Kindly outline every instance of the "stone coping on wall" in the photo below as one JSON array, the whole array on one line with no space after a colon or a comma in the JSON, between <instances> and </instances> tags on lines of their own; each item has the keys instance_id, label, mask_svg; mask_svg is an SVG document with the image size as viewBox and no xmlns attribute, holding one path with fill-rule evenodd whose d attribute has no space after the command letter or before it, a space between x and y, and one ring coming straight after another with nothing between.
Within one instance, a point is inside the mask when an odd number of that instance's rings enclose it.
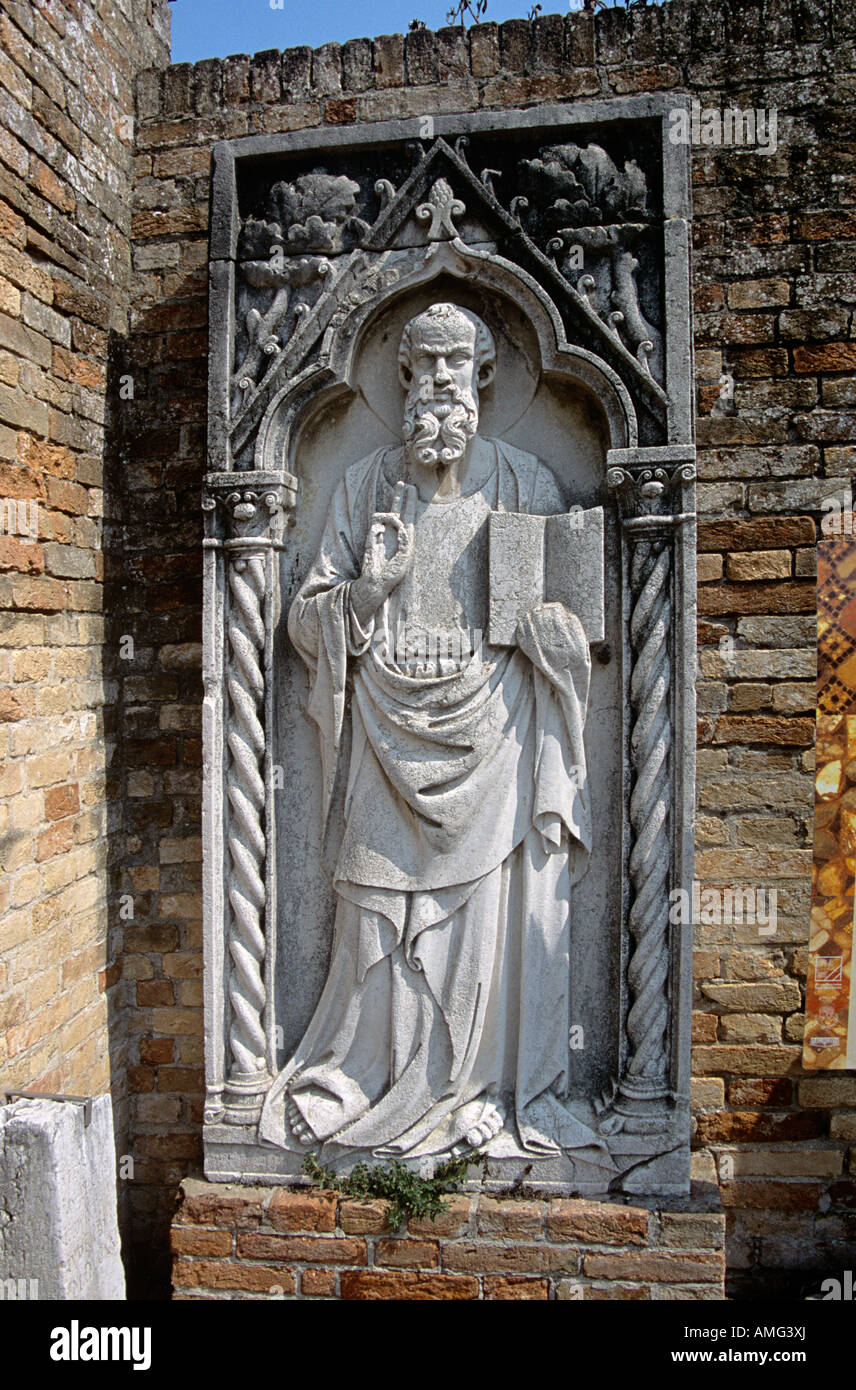
<instances>
[{"instance_id":1,"label":"stone coping on wall","mask_svg":"<svg viewBox=\"0 0 856 1390\"><path fill-rule=\"evenodd\" d=\"M411 1218L398 1231L390 1228L388 1201L348 1198L335 1191L304 1187L248 1187L188 1178L182 1184L181 1203L172 1225L174 1299L183 1300L503 1300L583 1300L724 1300L724 1220L711 1183L695 1182L688 1198L629 1205L619 1201L520 1196L498 1197L465 1193L444 1197L444 1212L433 1220Z\"/></svg>"},{"instance_id":2,"label":"stone coping on wall","mask_svg":"<svg viewBox=\"0 0 856 1390\"><path fill-rule=\"evenodd\" d=\"M669 4L609 8L477 24L465 29L453 26L337 42L207 59L143 73L138 82L138 121L158 123L158 143L182 142L188 120L196 131L212 118L212 138L224 138L223 115L228 112L229 136L282 128L292 129L473 109L510 106L555 99L575 101L589 97L670 90L683 80L702 83L734 80L736 59L748 53L763 52L766 80L792 80L803 64L793 49L846 46L852 39L851 0L768 0L763 8L736 0L673 0ZM256 107L252 118L236 108ZM282 127L282 109L288 110L287 125Z\"/></svg>"}]
</instances>

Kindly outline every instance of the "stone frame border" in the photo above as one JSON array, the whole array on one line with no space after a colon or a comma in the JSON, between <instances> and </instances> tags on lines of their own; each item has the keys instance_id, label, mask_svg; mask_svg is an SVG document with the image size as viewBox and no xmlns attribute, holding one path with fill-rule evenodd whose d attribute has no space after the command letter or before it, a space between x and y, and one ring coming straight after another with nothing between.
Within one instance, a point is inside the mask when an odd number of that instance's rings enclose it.
<instances>
[{"instance_id":1,"label":"stone frame border","mask_svg":"<svg viewBox=\"0 0 856 1390\"><path fill-rule=\"evenodd\" d=\"M258 1110L275 1065L270 1028L253 1064L259 1073L225 1074L230 992L233 1008L270 990L273 944L244 971L237 998L224 980L228 940L233 946L233 970L253 952L254 925L234 944L227 926L226 846L230 821L225 730L226 692L233 677L225 642L226 572L265 552L264 566L275 591L273 561L281 543L278 528L264 519L251 536L235 524L236 485L264 490L272 521L295 505L297 480L281 469L233 469L229 445L230 354L234 333L234 288L238 232L237 163L331 149L368 150L397 143L511 129L533 132L643 120L660 121L661 139L666 444L612 449L606 454L607 481L620 507L624 551L625 633L630 632L639 595L629 589L636 555L640 587L650 588L653 562L668 626L656 658L666 665L666 693L654 721L644 696L633 705L636 722L666 729L663 747L647 750L660 769L659 792L640 811L624 852L631 855L630 839L639 840L645 820L659 811L662 834L648 858L657 862L664 896L669 886L692 887L695 745L695 473L689 229L690 208L689 149L668 140L667 114L688 105L685 96L658 95L491 112L463 113L239 138L213 147L209 280L209 469L206 479L205 682L204 903L205 929L206 1169L212 1179L236 1180L233 1145L255 1145L251 1180L282 1181L274 1152L259 1151L254 1132ZM661 910L657 923L645 922L623 948L622 989L640 1003L626 981L636 962L646 978L654 952L662 985L656 1007L645 1006L622 1047L621 1079L606 1118L620 1148L641 1156L621 1190L656 1193L686 1191L688 1182L692 926L667 926ZM272 625L278 594L260 590L258 608L266 632L259 642L259 714L267 725L269 715ZM275 835L269 767L270 751L257 760L266 787L249 839ZM643 1056L653 1036L662 1053L659 1076L628 1077L628 1063ZM263 934L269 941L273 928L270 859L259 867L266 885ZM627 742L626 790L643 778L644 761ZM664 1104L674 1107L674 1138L663 1147ZM634 656L647 646L646 630L640 630ZM635 876L636 897L650 867ZM231 868L240 868L242 847L238 845ZM670 1162L676 1148L684 1155L675 1169Z\"/></svg>"}]
</instances>

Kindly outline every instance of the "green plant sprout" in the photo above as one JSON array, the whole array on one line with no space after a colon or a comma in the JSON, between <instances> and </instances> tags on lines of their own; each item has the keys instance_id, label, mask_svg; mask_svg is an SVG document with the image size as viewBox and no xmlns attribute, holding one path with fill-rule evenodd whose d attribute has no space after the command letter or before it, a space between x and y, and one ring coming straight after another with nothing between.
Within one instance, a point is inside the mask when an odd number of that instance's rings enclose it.
<instances>
[{"instance_id":1,"label":"green plant sprout","mask_svg":"<svg viewBox=\"0 0 856 1390\"><path fill-rule=\"evenodd\" d=\"M473 1156L464 1156L450 1159L441 1164L430 1178L422 1178L396 1159L384 1166L372 1168L363 1163L357 1164L349 1176L343 1177L320 1165L314 1155L309 1154L304 1160L302 1171L315 1182L326 1188L339 1191L344 1196L360 1198L382 1198L390 1201L389 1222L392 1229L399 1229L407 1217L433 1219L443 1211L442 1196L459 1191Z\"/></svg>"}]
</instances>

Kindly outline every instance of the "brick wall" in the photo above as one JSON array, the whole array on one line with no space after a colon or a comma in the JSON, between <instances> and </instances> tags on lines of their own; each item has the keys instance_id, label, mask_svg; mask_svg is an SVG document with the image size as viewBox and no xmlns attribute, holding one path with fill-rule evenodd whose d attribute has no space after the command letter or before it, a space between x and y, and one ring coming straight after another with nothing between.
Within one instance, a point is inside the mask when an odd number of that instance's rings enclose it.
<instances>
[{"instance_id":1,"label":"brick wall","mask_svg":"<svg viewBox=\"0 0 856 1390\"><path fill-rule=\"evenodd\" d=\"M130 202L135 80L139 70L169 61L167 0L0 0L0 587L0 1085L93 1095L113 1091L119 1148L126 1147L127 1080L118 920L107 912L110 863L122 854L120 785L111 777L110 762L116 739L116 681L105 663L105 625L122 600L105 551L109 527L116 525L110 422L116 406L115 347L127 334L130 272Z\"/></svg>"},{"instance_id":2,"label":"brick wall","mask_svg":"<svg viewBox=\"0 0 856 1390\"><path fill-rule=\"evenodd\" d=\"M508 1200L460 1195L443 1199L443 1213L433 1220L410 1218L402 1229L390 1229L388 1201L342 1198L335 1192L214 1185L187 1179L182 1185L182 1202L171 1232L176 1299L286 1298L360 1300L484 1300L488 1301L605 1300L722 1300L724 1217L714 1212L649 1209L607 1202L572 1200Z\"/></svg>"},{"instance_id":3,"label":"brick wall","mask_svg":"<svg viewBox=\"0 0 856 1390\"><path fill-rule=\"evenodd\" d=\"M227 58L142 75L139 84L132 355L140 433L130 441L127 473L129 610L148 637L124 707L135 723L126 762L132 835L127 882L142 892L124 968L138 981L134 1047L135 1137L150 1187L137 1193L147 1223L199 1156L202 1100L199 864L199 676L181 668L198 659L199 485L204 463L208 153L213 141L247 133L658 89L686 89L704 104L777 107L779 148L775 154L703 147L693 150L695 216L694 282L699 410L701 549L698 877L704 885L777 888L779 925L775 939L760 938L756 926L698 926L695 1102L699 1173L719 1177L729 1220L728 1267L737 1292L798 1288L812 1273L853 1263L856 1079L803 1077L800 1047L811 863L815 523L822 498L847 487L855 460L854 332L856 224L852 88L856 16L848 3L673 1L661 7L605 11L407 35Z\"/></svg>"},{"instance_id":4,"label":"brick wall","mask_svg":"<svg viewBox=\"0 0 856 1390\"><path fill-rule=\"evenodd\" d=\"M43 123L82 120L72 71L80 41L61 43L41 8L0 0L2 23L23 54L53 44L35 76L10 54L2 60L1 196L9 206L1 307L37 345L11 356L51 387L31 394L38 419L12 419L1 438L15 465L8 487L44 488L46 535L3 576L18 661L57 660L11 689L9 814L13 821L10 891L33 896L12 906L0 959L0 1007L36 1017L26 993L41 978L59 1015L13 1079L57 1082L64 1011L95 992L91 963L63 988L75 921L85 948L98 942L98 968L119 970L117 948L104 946L106 890L131 896L122 960L125 1024L112 1030L116 1049L127 1036L138 1267L167 1282L167 1229L180 1177L199 1166L202 1094L200 843L200 483L205 464L206 278L209 150L214 140L256 132L661 89L687 90L704 104L777 107L779 148L773 155L698 146L693 152L701 583L698 877L703 885L777 888L780 925L771 940L751 926L701 925L697 928L696 1172L719 1181L729 1216L728 1263L734 1291L769 1294L852 1264L856 1227L856 1079L803 1075L799 1042L810 885L812 790L813 527L823 498L848 488L856 457L853 311L856 304L853 74L856 15L847 0L670 0L666 5L413 34L161 68L160 47L137 82L131 333L123 340L127 209L118 172L111 220L97 203L100 138L125 170L129 145L94 111L82 147L89 174L60 191L76 156ZM105 395L120 432L114 485L105 490L115 519L106 572L108 610L117 617L101 655L104 590L94 575L50 568L99 562L93 515L103 487L103 387L86 384L93 364L104 372L112 329L115 374L133 378L134 400ZM103 876L106 758L116 774L115 882ZM59 316L54 333L26 320L34 304ZM114 7L96 42L108 45L125 21ZM114 65L117 85L130 81L126 44ZM77 1007L103 1027L105 998ZM113 682L106 731L101 724L105 672ZM134 637L133 660L120 657L120 636ZM23 400L3 376L0 400ZM48 699L70 702L58 713L41 712ZM91 662L84 675L63 661Z\"/></svg>"}]
</instances>

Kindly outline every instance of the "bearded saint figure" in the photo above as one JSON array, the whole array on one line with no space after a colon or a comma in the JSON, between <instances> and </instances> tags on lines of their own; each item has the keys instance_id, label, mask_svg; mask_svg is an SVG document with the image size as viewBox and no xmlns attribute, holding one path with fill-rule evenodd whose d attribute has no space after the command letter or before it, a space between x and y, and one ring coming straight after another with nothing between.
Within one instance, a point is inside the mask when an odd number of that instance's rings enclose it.
<instances>
[{"instance_id":1,"label":"bearded saint figure","mask_svg":"<svg viewBox=\"0 0 856 1390\"><path fill-rule=\"evenodd\" d=\"M541 603L519 623L513 647L491 647L483 637L488 625L488 520L492 509L550 515L566 510L554 474L531 454L478 434L479 396L495 376L496 348L487 326L470 311L442 302L413 318L403 331L398 370L405 392L403 446L382 448L349 469L333 498L320 550L289 611L288 634L311 673L310 712L320 731L325 833L334 843L337 907L328 977L306 1035L268 1093L260 1122L260 1137L287 1150L316 1149L333 1165L372 1155L418 1158L482 1147L497 1156L555 1156L567 1150L611 1168L603 1143L568 1107L570 890L586 869L590 840L583 734L591 666L581 621L559 603Z\"/></svg>"}]
</instances>

